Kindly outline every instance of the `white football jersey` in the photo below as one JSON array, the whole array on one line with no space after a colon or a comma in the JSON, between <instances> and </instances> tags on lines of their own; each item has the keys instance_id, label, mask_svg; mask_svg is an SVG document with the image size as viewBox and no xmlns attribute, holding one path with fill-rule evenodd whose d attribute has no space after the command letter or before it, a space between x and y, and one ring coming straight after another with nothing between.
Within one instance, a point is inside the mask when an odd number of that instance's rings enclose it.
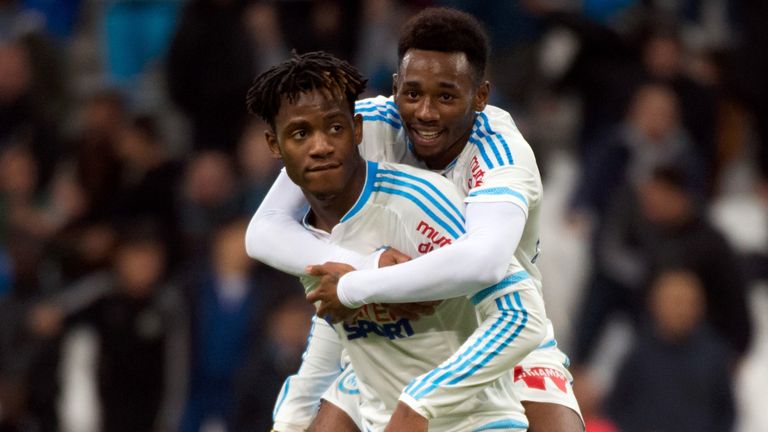
<instances>
[{"instance_id":1,"label":"white football jersey","mask_svg":"<svg viewBox=\"0 0 768 432\"><path fill-rule=\"evenodd\" d=\"M434 314L413 321L392 316L384 306L373 304L363 306L353 322L333 325L356 373L361 399L361 413L366 430L383 430L403 390L414 377L430 371L452 355L478 327L475 308L465 297L443 301ZM367 162L365 189L354 206L329 233L305 225L316 237L362 254L368 254L382 246L391 246L413 257L452 243L464 233L462 198L451 183L439 175L407 166L388 163ZM489 386L447 415L430 423L430 431L463 431L481 418L506 418L518 420L524 424L525 418L520 403L511 393L510 383L503 380ZM312 291L318 279L305 276L302 280L307 291Z\"/></svg>"},{"instance_id":2,"label":"white football jersey","mask_svg":"<svg viewBox=\"0 0 768 432\"><path fill-rule=\"evenodd\" d=\"M539 252L539 215L543 189L537 165L532 149L522 136L508 112L488 104L483 111L478 113L468 143L458 157L439 173L452 181L467 202L510 202L517 205L526 213L527 219L521 240L507 271L507 277L499 283L474 294L472 298L473 303L478 303L487 297L511 290L513 284L530 277L541 294L541 275L536 265ZM356 113L362 115L364 120L363 141L359 147L364 159L400 163L425 168L424 164L415 156L392 97L378 96L356 102Z\"/></svg>"}]
</instances>

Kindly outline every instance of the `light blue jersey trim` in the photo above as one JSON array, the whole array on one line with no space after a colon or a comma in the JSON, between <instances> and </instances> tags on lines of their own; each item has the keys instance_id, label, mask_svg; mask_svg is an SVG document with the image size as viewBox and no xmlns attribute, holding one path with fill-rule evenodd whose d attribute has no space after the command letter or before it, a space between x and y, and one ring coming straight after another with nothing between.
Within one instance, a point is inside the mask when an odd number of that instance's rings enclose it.
<instances>
[{"instance_id":1,"label":"light blue jersey trim","mask_svg":"<svg viewBox=\"0 0 768 432\"><path fill-rule=\"evenodd\" d=\"M405 178L427 186L441 201L447 205L447 206L460 221L464 222L464 215L446 196L443 192L438 189L435 185L423 178L400 171L390 170L382 170L378 170L380 175L392 175L392 176ZM446 215L450 217L450 213Z\"/></svg>"},{"instance_id":2,"label":"light blue jersey trim","mask_svg":"<svg viewBox=\"0 0 768 432\"><path fill-rule=\"evenodd\" d=\"M520 282L530 277L526 271L520 271L507 276L498 283L487 288L483 289L475 294L470 298L470 302L475 305L478 304L491 295L509 286Z\"/></svg>"},{"instance_id":3,"label":"light blue jersey trim","mask_svg":"<svg viewBox=\"0 0 768 432\"><path fill-rule=\"evenodd\" d=\"M454 385L475 373L478 369L487 365L493 358L504 350L519 334L524 328L528 319L528 311L523 307L518 293L513 293L518 307L514 307L510 298L509 294L496 299L496 304L501 314L491 326L468 348L459 353L454 360L433 370L422 378L411 382L404 391L417 400L430 393L442 383L450 379L446 385ZM518 319L522 311L522 318L518 324ZM467 367L471 368L465 371ZM516 324L516 328L512 330Z\"/></svg>"},{"instance_id":4,"label":"light blue jersey trim","mask_svg":"<svg viewBox=\"0 0 768 432\"><path fill-rule=\"evenodd\" d=\"M276 416L288 393L291 379L293 375L287 378L284 384L278 401L273 411L272 415L273 423L276 419Z\"/></svg>"},{"instance_id":5,"label":"light blue jersey trim","mask_svg":"<svg viewBox=\"0 0 768 432\"><path fill-rule=\"evenodd\" d=\"M378 113L382 115L388 115L392 116L394 120L401 121L401 117L397 111L386 107L382 107L374 105L369 106L357 107L355 109L355 113Z\"/></svg>"},{"instance_id":6,"label":"light blue jersey trim","mask_svg":"<svg viewBox=\"0 0 768 432\"><path fill-rule=\"evenodd\" d=\"M481 156L489 169L492 169L494 166L493 162L489 158L485 148L485 144L475 135L478 135L479 125L480 124L478 119L476 119L474 127L469 139L470 143L474 144L480 152Z\"/></svg>"},{"instance_id":7,"label":"light blue jersey trim","mask_svg":"<svg viewBox=\"0 0 768 432\"><path fill-rule=\"evenodd\" d=\"M551 339L551 340L545 342L539 345L536 349L544 349L548 348L555 347L557 346L557 342L555 339Z\"/></svg>"},{"instance_id":8,"label":"light blue jersey trim","mask_svg":"<svg viewBox=\"0 0 768 432\"><path fill-rule=\"evenodd\" d=\"M457 232L452 229L445 221L440 218L426 206L423 202L413 195L403 190L390 188L379 185L374 187L374 191L378 192L387 193L404 197L416 204L422 211L436 222L443 228L456 240L460 235L465 233L464 227Z\"/></svg>"},{"instance_id":9,"label":"light blue jersey trim","mask_svg":"<svg viewBox=\"0 0 768 432\"><path fill-rule=\"evenodd\" d=\"M363 120L372 121L382 121L388 124L396 129L401 129L402 125L397 121L381 115L362 115Z\"/></svg>"},{"instance_id":10,"label":"light blue jersey trim","mask_svg":"<svg viewBox=\"0 0 768 432\"><path fill-rule=\"evenodd\" d=\"M491 187L493 188L480 189L469 193L468 197L474 197L482 195L510 195L524 202L527 207L529 205L527 199L520 193L508 187Z\"/></svg>"},{"instance_id":11,"label":"light blue jersey trim","mask_svg":"<svg viewBox=\"0 0 768 432\"><path fill-rule=\"evenodd\" d=\"M514 160L512 156L510 148L508 144L502 134L495 132L491 129L488 117L484 112L480 112L479 116L482 120L485 129L490 137L494 137L499 140L507 158L509 165L514 165Z\"/></svg>"},{"instance_id":12,"label":"light blue jersey trim","mask_svg":"<svg viewBox=\"0 0 768 432\"><path fill-rule=\"evenodd\" d=\"M363 191L354 206L341 218L340 222L345 222L353 217L362 209L369 199L374 187L374 183L378 170L378 163L370 161L366 161L366 179Z\"/></svg>"},{"instance_id":13,"label":"light blue jersey trim","mask_svg":"<svg viewBox=\"0 0 768 432\"><path fill-rule=\"evenodd\" d=\"M529 424L513 419L508 419L506 420L501 420L492 422L482 426L479 429L475 429L471 432L479 432L493 430L523 429L527 429Z\"/></svg>"}]
</instances>

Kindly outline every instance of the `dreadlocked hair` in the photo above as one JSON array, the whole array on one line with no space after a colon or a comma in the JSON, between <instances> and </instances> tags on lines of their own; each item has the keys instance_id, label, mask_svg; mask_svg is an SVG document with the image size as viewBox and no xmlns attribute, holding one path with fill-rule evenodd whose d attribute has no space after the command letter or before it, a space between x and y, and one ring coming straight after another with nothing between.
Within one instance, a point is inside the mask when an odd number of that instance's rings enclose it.
<instances>
[{"instance_id":1,"label":"dreadlocked hair","mask_svg":"<svg viewBox=\"0 0 768 432\"><path fill-rule=\"evenodd\" d=\"M247 94L246 103L249 112L259 116L274 128L274 119L280 108L281 101L283 96L287 97L288 103L293 103L299 98L300 94L319 89L328 90L334 98L347 100L351 112L354 112L354 105L359 95L365 91L367 80L363 79L358 70L348 63L322 51L306 53L299 55L294 50L292 58L270 69L256 77Z\"/></svg>"}]
</instances>

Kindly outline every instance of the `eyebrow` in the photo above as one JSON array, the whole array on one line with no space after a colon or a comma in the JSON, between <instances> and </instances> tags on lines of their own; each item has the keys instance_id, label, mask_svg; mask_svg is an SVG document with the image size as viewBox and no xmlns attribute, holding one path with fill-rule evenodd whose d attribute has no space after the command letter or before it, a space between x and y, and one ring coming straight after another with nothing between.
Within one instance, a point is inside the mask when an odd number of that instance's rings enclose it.
<instances>
[{"instance_id":1,"label":"eyebrow","mask_svg":"<svg viewBox=\"0 0 768 432\"><path fill-rule=\"evenodd\" d=\"M453 89L459 89L459 85L456 84L456 83L443 81L438 83L438 87L442 88ZM421 87L421 83L416 81L406 81L403 86L414 87Z\"/></svg>"}]
</instances>

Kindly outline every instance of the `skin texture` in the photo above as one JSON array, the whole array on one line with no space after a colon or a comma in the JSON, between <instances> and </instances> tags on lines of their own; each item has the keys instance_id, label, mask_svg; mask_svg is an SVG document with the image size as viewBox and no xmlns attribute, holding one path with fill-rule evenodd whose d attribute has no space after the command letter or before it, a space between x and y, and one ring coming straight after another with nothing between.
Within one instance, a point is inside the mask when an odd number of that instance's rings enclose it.
<instances>
[{"instance_id":1,"label":"skin texture","mask_svg":"<svg viewBox=\"0 0 768 432\"><path fill-rule=\"evenodd\" d=\"M393 94L404 126L416 154L432 169L442 169L459 155L468 141L475 118L475 112L485 109L491 84L486 81L476 84L474 76L474 72L464 53L458 52L450 53L412 49L404 55L393 85Z\"/></svg>"},{"instance_id":2,"label":"skin texture","mask_svg":"<svg viewBox=\"0 0 768 432\"><path fill-rule=\"evenodd\" d=\"M584 432L584 426L580 417L576 412L569 408L559 404L536 402L523 402L526 416L529 421L528 432Z\"/></svg>"},{"instance_id":3,"label":"skin texture","mask_svg":"<svg viewBox=\"0 0 768 432\"><path fill-rule=\"evenodd\" d=\"M314 90L300 95L293 103L284 97L275 119L275 129L266 132L267 143L273 156L283 161L288 175L303 191L312 209L311 222L319 229L329 231L353 205L362 190L365 180L364 162L358 152L357 147L362 139L362 116L354 116L346 102L332 97L326 90Z\"/></svg>"},{"instance_id":4,"label":"skin texture","mask_svg":"<svg viewBox=\"0 0 768 432\"><path fill-rule=\"evenodd\" d=\"M307 432L359 432L359 430L351 418L345 412L335 405L327 401L323 400L316 416L309 428Z\"/></svg>"}]
</instances>

